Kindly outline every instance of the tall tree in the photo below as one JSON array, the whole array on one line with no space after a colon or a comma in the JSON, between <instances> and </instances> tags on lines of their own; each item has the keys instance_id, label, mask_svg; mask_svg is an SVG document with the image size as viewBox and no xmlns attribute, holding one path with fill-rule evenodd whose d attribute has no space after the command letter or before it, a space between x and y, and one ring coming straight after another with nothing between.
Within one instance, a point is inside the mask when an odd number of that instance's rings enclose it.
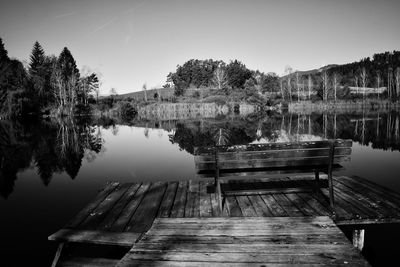
<instances>
[{"instance_id":1,"label":"tall tree","mask_svg":"<svg viewBox=\"0 0 400 267\"><path fill-rule=\"evenodd\" d=\"M213 80L214 85L216 85L218 89L222 89L222 87L226 85L227 81L227 76L223 66L221 65L219 65L215 70L214 72L212 82Z\"/></svg>"},{"instance_id":2,"label":"tall tree","mask_svg":"<svg viewBox=\"0 0 400 267\"><path fill-rule=\"evenodd\" d=\"M360 76L363 88L363 99L365 99L366 88L367 82L367 72L365 67L362 67L361 71L360 72Z\"/></svg>"},{"instance_id":3,"label":"tall tree","mask_svg":"<svg viewBox=\"0 0 400 267\"><path fill-rule=\"evenodd\" d=\"M286 66L285 69L285 73L287 77L287 85L289 96L289 100L291 103L292 99L292 89L291 91L292 85L291 87L292 80L292 76L293 70L290 66Z\"/></svg>"},{"instance_id":4,"label":"tall tree","mask_svg":"<svg viewBox=\"0 0 400 267\"><path fill-rule=\"evenodd\" d=\"M232 88L244 88L244 85L247 79L249 79L253 76L251 72L244 64L237 60L234 61L231 61L227 66L226 68L228 83Z\"/></svg>"},{"instance_id":5,"label":"tall tree","mask_svg":"<svg viewBox=\"0 0 400 267\"><path fill-rule=\"evenodd\" d=\"M308 75L307 83L308 89L308 97L310 101L311 98L311 93L313 85L313 83L311 75Z\"/></svg>"},{"instance_id":6,"label":"tall tree","mask_svg":"<svg viewBox=\"0 0 400 267\"><path fill-rule=\"evenodd\" d=\"M322 83L323 95L323 100L327 101L328 97L328 91L329 77L327 72L326 70L324 71L323 72L321 76Z\"/></svg>"},{"instance_id":7,"label":"tall tree","mask_svg":"<svg viewBox=\"0 0 400 267\"><path fill-rule=\"evenodd\" d=\"M376 85L378 93L378 100L380 97L380 92L381 82L382 76L381 78L381 73L378 69L376 72Z\"/></svg>"},{"instance_id":8,"label":"tall tree","mask_svg":"<svg viewBox=\"0 0 400 267\"><path fill-rule=\"evenodd\" d=\"M335 102L337 98L337 90L339 86L340 82L340 77L338 73L334 72L332 76L332 83L334 90L334 98Z\"/></svg>"}]
</instances>

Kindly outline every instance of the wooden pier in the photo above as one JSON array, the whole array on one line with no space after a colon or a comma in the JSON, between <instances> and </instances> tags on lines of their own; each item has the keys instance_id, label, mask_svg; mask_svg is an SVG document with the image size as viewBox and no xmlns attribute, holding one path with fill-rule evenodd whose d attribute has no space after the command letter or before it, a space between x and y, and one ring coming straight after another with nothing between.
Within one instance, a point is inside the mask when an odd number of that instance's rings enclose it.
<instances>
[{"instance_id":1,"label":"wooden pier","mask_svg":"<svg viewBox=\"0 0 400 267\"><path fill-rule=\"evenodd\" d=\"M220 267L239 266L370 266L367 262L351 244L330 218L326 217L280 217L268 218L262 217L194 218L157 218L152 227L132 248L117 265L118 267L137 266L216 266Z\"/></svg>"},{"instance_id":2,"label":"wooden pier","mask_svg":"<svg viewBox=\"0 0 400 267\"><path fill-rule=\"evenodd\" d=\"M148 239L159 230L161 226L170 223L176 223L175 228L192 226L194 221L204 222L193 235L200 235L202 228L209 230L209 220L216 220L222 223L216 229L225 229L222 222L227 222L226 226L241 229L252 226L251 220L257 221L256 225L260 227L265 221L265 228L273 222L281 220L283 225L297 223L304 225L290 234L307 228L305 222L316 220L328 220L330 215L329 204L326 200L329 194L327 189L322 189L322 193L314 192L272 192L267 194L245 195L227 195L224 213L224 218L220 218L217 198L216 194L210 193L213 184L213 180L187 180L189 181L126 183L127 184L110 183L98 194L94 200L61 229L48 238L59 243L74 242L115 245L135 248L126 256L131 259L135 253L136 242L141 243ZM383 223L400 223L400 195L390 190L358 177L334 176L335 207L336 215L333 219L336 225L359 225ZM312 181L315 177L303 175L274 180L275 185L280 182L305 182ZM313 245L302 241L297 242L295 237L288 236L284 238L290 246L298 246L303 247L305 251ZM267 186L272 181L260 179L245 183L255 186ZM233 233L228 239L238 239L237 234ZM273 259L263 253L261 259ZM339 253L349 256L346 245L346 250ZM229 186L236 187L238 182L234 181ZM325 236L320 226L321 233L324 237L330 239L330 235ZM335 265L340 260L326 262ZM168 239L174 240L171 230ZM298 263L297 258L293 258L293 263ZM328 230L333 222L329 220ZM346 242L344 235L340 242ZM176 266L187 266L183 263ZM240 248L234 246L233 251ZM184 242L185 237L178 242ZM247 242L239 238L240 242ZM242 266L239 260L238 266ZM320 181L324 182L323 176ZM264 245L269 246L267 241Z\"/></svg>"}]
</instances>

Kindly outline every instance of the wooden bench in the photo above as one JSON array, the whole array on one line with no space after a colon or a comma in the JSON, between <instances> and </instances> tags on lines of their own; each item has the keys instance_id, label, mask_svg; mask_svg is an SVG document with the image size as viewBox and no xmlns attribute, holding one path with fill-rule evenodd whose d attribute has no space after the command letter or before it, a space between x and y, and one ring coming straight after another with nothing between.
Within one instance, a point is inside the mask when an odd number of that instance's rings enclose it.
<instances>
[{"instance_id":1,"label":"wooden bench","mask_svg":"<svg viewBox=\"0 0 400 267\"><path fill-rule=\"evenodd\" d=\"M320 189L319 172L325 172L328 177L328 182L326 186L321 187L329 187L329 202L331 210L334 214L334 201L332 171L342 168L341 163L350 160L352 141L338 139L333 140L298 142L258 144L230 146L199 147L195 149L195 165L198 177L207 178L214 177L215 181L215 189L217 193L221 214L224 206L225 196L231 194L247 194L275 192L280 189L283 192L295 192L304 190L304 187L298 184L293 186L293 181L291 187L267 188L264 191L259 188L239 190L231 192L221 189L221 180L227 180L240 178L244 179L265 178L269 175L273 174L296 173L315 173L315 182L311 187L308 182L309 189L316 186Z\"/></svg>"}]
</instances>

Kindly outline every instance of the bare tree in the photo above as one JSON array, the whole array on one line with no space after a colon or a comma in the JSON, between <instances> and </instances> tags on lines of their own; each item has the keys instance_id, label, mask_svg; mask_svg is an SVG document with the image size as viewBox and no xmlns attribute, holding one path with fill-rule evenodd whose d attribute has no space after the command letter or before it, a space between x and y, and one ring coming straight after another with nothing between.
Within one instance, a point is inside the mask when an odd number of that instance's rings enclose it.
<instances>
[{"instance_id":1,"label":"bare tree","mask_svg":"<svg viewBox=\"0 0 400 267\"><path fill-rule=\"evenodd\" d=\"M397 67L395 73L395 77L396 93L396 98L399 98L400 94L400 67Z\"/></svg>"},{"instance_id":2,"label":"bare tree","mask_svg":"<svg viewBox=\"0 0 400 267\"><path fill-rule=\"evenodd\" d=\"M328 88L329 78L327 72L328 71L324 71L322 74L321 79L322 79L323 95L323 100L327 101L328 95Z\"/></svg>"},{"instance_id":3,"label":"bare tree","mask_svg":"<svg viewBox=\"0 0 400 267\"><path fill-rule=\"evenodd\" d=\"M377 71L376 74L376 84L378 92L378 100L380 97L380 91L379 89L381 85L381 75L380 71Z\"/></svg>"},{"instance_id":4,"label":"bare tree","mask_svg":"<svg viewBox=\"0 0 400 267\"><path fill-rule=\"evenodd\" d=\"M311 75L308 75L308 97L310 101L311 97L311 93L313 85L313 83Z\"/></svg>"},{"instance_id":5,"label":"bare tree","mask_svg":"<svg viewBox=\"0 0 400 267\"><path fill-rule=\"evenodd\" d=\"M293 70L290 66L286 66L285 69L285 73L287 76L287 86L289 94L289 101L292 101L291 83L291 81Z\"/></svg>"},{"instance_id":6,"label":"bare tree","mask_svg":"<svg viewBox=\"0 0 400 267\"><path fill-rule=\"evenodd\" d=\"M222 89L222 87L226 85L227 81L227 76L225 71L222 67L218 66L215 70L213 75L213 79L212 80L214 84L219 88L217 89Z\"/></svg>"},{"instance_id":7,"label":"bare tree","mask_svg":"<svg viewBox=\"0 0 400 267\"><path fill-rule=\"evenodd\" d=\"M299 73L300 72L296 71L296 80L297 94L297 98L298 102L300 100L300 96L299 83Z\"/></svg>"},{"instance_id":8,"label":"bare tree","mask_svg":"<svg viewBox=\"0 0 400 267\"><path fill-rule=\"evenodd\" d=\"M282 100L285 100L284 94L283 83L283 79L280 79L280 87L282 98Z\"/></svg>"},{"instance_id":9,"label":"bare tree","mask_svg":"<svg viewBox=\"0 0 400 267\"><path fill-rule=\"evenodd\" d=\"M392 99L392 89L393 85L392 87L393 79L393 70L390 66L388 69L387 83L388 97L390 99Z\"/></svg>"},{"instance_id":10,"label":"bare tree","mask_svg":"<svg viewBox=\"0 0 400 267\"><path fill-rule=\"evenodd\" d=\"M354 78L356 90L357 90L357 95L359 92L359 84L358 83L359 79L357 74L355 74Z\"/></svg>"},{"instance_id":11,"label":"bare tree","mask_svg":"<svg viewBox=\"0 0 400 267\"><path fill-rule=\"evenodd\" d=\"M340 81L340 77L339 74L335 73L334 72L332 79L332 83L334 90L334 99L336 102L337 98L337 89L339 85Z\"/></svg>"},{"instance_id":12,"label":"bare tree","mask_svg":"<svg viewBox=\"0 0 400 267\"><path fill-rule=\"evenodd\" d=\"M144 91L144 97L146 103L147 101L147 85L145 82L142 87L143 93Z\"/></svg>"},{"instance_id":13,"label":"bare tree","mask_svg":"<svg viewBox=\"0 0 400 267\"><path fill-rule=\"evenodd\" d=\"M365 67L364 67L361 69L360 76L363 88L363 99L365 99L366 84L367 82L367 73Z\"/></svg>"}]
</instances>

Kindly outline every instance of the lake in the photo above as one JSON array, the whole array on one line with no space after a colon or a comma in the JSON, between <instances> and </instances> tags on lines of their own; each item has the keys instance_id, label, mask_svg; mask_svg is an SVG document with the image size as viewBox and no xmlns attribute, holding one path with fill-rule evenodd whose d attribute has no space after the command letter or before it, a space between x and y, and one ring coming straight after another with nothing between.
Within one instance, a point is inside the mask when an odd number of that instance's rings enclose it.
<instances>
[{"instance_id":1,"label":"lake","mask_svg":"<svg viewBox=\"0 0 400 267\"><path fill-rule=\"evenodd\" d=\"M198 118L179 121L134 121L127 123L111 118L64 120L0 121L0 236L2 251L0 266L17 266L25 264L40 266L49 266L56 250L56 244L47 241L47 237L59 229L92 199L107 181L131 182L136 181L176 180L193 179L195 175L193 153L194 147L212 145L216 142L230 145L269 142L281 142L315 140L330 138L353 139L352 160L345 164L343 174L356 175L392 189L400 193L400 114L371 112L349 114L267 114L263 116L223 116L211 119ZM400 237L400 225L380 225L366 228L364 255L375 266L389 265L397 259L397 241Z\"/></svg>"}]
</instances>

